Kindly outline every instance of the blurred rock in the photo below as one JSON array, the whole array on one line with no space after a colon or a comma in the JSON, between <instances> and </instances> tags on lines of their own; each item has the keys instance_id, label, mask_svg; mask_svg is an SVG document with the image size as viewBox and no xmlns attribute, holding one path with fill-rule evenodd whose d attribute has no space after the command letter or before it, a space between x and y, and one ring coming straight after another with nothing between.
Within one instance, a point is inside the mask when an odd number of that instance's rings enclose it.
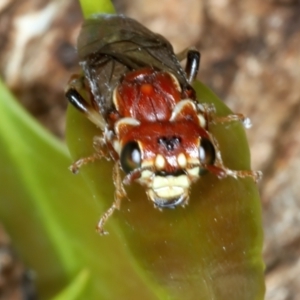
<instances>
[{"instance_id":1,"label":"blurred rock","mask_svg":"<svg viewBox=\"0 0 300 300\"><path fill-rule=\"evenodd\" d=\"M77 55L74 46L76 42L82 19L78 2L69 0L61 1L39 0L32 1L6 0L0 6L0 74L10 88L27 109L40 121L57 135L63 137L65 113L67 102L64 98L64 89L71 73L78 69Z\"/></svg>"},{"instance_id":2,"label":"blurred rock","mask_svg":"<svg viewBox=\"0 0 300 300\"><path fill-rule=\"evenodd\" d=\"M0 300L33 300L37 299L33 283L33 276L30 272L26 271L23 265L18 259L12 249L10 240L0 223Z\"/></svg>"}]
</instances>

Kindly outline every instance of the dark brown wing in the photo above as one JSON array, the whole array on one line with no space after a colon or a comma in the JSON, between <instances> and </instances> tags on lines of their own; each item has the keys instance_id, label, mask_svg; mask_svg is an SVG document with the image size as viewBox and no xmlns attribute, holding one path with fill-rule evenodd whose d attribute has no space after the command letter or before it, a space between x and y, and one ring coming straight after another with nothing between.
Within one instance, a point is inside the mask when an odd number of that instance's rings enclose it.
<instances>
[{"instance_id":1,"label":"dark brown wing","mask_svg":"<svg viewBox=\"0 0 300 300\"><path fill-rule=\"evenodd\" d=\"M182 68L175 54L171 45L165 38L158 34L152 32L133 19L118 15L97 15L90 19L85 21L78 39L78 52L82 67L86 76L90 83L92 90L101 112L105 116L112 107L112 92L122 76L129 71L150 66L160 70L167 71L175 75L183 87L188 85L185 73Z\"/></svg>"}]
</instances>

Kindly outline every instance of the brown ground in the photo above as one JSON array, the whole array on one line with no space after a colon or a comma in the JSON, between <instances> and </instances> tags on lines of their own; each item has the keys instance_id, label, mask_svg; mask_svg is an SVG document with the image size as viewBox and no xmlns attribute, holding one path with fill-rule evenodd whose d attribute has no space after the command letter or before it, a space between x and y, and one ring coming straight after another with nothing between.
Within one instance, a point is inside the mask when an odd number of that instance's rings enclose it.
<instances>
[{"instance_id":1,"label":"brown ground","mask_svg":"<svg viewBox=\"0 0 300 300\"><path fill-rule=\"evenodd\" d=\"M300 191L297 187L297 178L300 178L300 138L296 135L300 127L300 44L300 3L296 0L210 0L155 0L151 1L131 0L115 0L118 11L135 18L151 29L162 34L169 39L178 51L188 46L195 45L201 52L202 58L199 78L214 90L228 105L234 111L243 113L250 117L254 126L248 133L252 154L253 169L258 169L264 171L264 178L260 183L265 233L264 255L267 267L266 272L267 292L266 299L279 300L296 299L300 289L300 262L299 257L300 247ZM71 0L57 1L37 0L33 1L5 0L0 3L0 74L30 112L59 137L63 137L66 102L63 96L63 90L71 72L75 71L77 66L76 53L73 47L80 27L81 17L78 4ZM25 29L26 18L40 23L29 30L31 37L20 31ZM43 12L43 18L39 18Z\"/></svg>"}]
</instances>

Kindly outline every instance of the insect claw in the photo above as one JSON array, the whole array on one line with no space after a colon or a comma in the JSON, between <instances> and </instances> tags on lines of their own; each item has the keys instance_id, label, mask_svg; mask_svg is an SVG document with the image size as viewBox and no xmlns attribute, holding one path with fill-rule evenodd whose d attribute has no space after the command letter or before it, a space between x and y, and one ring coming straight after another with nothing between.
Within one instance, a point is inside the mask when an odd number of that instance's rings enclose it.
<instances>
[{"instance_id":1,"label":"insect claw","mask_svg":"<svg viewBox=\"0 0 300 300\"><path fill-rule=\"evenodd\" d=\"M77 174L79 173L79 169L83 166L89 163L94 162L97 160L101 159L103 157L101 153L95 153L88 157L81 158L72 164L69 168L69 169L73 174Z\"/></svg>"},{"instance_id":2,"label":"insect claw","mask_svg":"<svg viewBox=\"0 0 300 300\"><path fill-rule=\"evenodd\" d=\"M109 233L109 232L104 230L104 225L109 217L110 217L115 209L115 207L114 205L108 209L103 215L100 219L96 227L96 231L102 236L103 235L108 235Z\"/></svg>"},{"instance_id":3,"label":"insect claw","mask_svg":"<svg viewBox=\"0 0 300 300\"><path fill-rule=\"evenodd\" d=\"M71 165L68 169L75 175L79 173L79 167L75 164L77 163L75 163Z\"/></svg>"},{"instance_id":4,"label":"insect claw","mask_svg":"<svg viewBox=\"0 0 300 300\"><path fill-rule=\"evenodd\" d=\"M69 168L69 169L73 174L77 174L79 173L79 169L85 164L86 164L86 158L82 158L78 160L72 164Z\"/></svg>"},{"instance_id":5,"label":"insect claw","mask_svg":"<svg viewBox=\"0 0 300 300\"><path fill-rule=\"evenodd\" d=\"M159 210L161 213L163 210L163 209L154 203L154 208Z\"/></svg>"},{"instance_id":6,"label":"insect claw","mask_svg":"<svg viewBox=\"0 0 300 300\"><path fill-rule=\"evenodd\" d=\"M109 232L104 230L105 229L101 226L104 224L100 225L98 224L96 227L96 229L97 233L101 235L101 236L108 235L109 235Z\"/></svg>"},{"instance_id":7,"label":"insect claw","mask_svg":"<svg viewBox=\"0 0 300 300\"><path fill-rule=\"evenodd\" d=\"M224 172L221 172L216 176L220 179L226 178L228 175L230 176L234 176L231 174L228 173L230 172L225 171L227 172L222 171Z\"/></svg>"},{"instance_id":8,"label":"insect claw","mask_svg":"<svg viewBox=\"0 0 300 300\"><path fill-rule=\"evenodd\" d=\"M262 177L262 172L260 171L248 171L246 170L242 171L238 171L227 169L226 170L226 175L229 176L230 176L236 179L240 178L244 178L248 177L252 178L255 183L257 183Z\"/></svg>"},{"instance_id":9,"label":"insect claw","mask_svg":"<svg viewBox=\"0 0 300 300\"><path fill-rule=\"evenodd\" d=\"M260 171L254 171L253 174L253 178L256 183L258 183L262 178L263 177L263 173Z\"/></svg>"}]
</instances>

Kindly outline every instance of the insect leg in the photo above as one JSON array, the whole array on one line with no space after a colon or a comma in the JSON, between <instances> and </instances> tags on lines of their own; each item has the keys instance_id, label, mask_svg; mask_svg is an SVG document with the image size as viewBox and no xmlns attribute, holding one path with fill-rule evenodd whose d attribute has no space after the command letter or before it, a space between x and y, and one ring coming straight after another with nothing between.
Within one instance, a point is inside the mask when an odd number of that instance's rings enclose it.
<instances>
[{"instance_id":1,"label":"insect leg","mask_svg":"<svg viewBox=\"0 0 300 300\"><path fill-rule=\"evenodd\" d=\"M120 209L121 202L122 198L126 197L126 192L123 186L120 171L120 167L119 162L116 162L113 169L113 179L116 190L115 191L115 199L112 205L103 215L100 219L97 225L96 229L99 233L101 235L105 235L109 233L103 229L104 226L106 222L116 209Z\"/></svg>"},{"instance_id":2,"label":"insect leg","mask_svg":"<svg viewBox=\"0 0 300 300\"><path fill-rule=\"evenodd\" d=\"M196 79L200 65L200 61L201 55L199 51L195 50L189 50L187 53L187 60L185 69L187 76L188 81L190 84Z\"/></svg>"},{"instance_id":3,"label":"insect leg","mask_svg":"<svg viewBox=\"0 0 300 300\"><path fill-rule=\"evenodd\" d=\"M100 159L104 156L100 153L97 152L87 157L81 158L74 162L69 168L69 169L73 174L77 174L78 173L80 168L85 165L89 163L95 162L95 161Z\"/></svg>"},{"instance_id":4,"label":"insect leg","mask_svg":"<svg viewBox=\"0 0 300 300\"><path fill-rule=\"evenodd\" d=\"M185 59L187 59L185 70L187 75L187 78L190 85L196 78L200 65L200 61L201 55L199 51L193 48L188 48L177 54L177 58L181 61Z\"/></svg>"},{"instance_id":5,"label":"insect leg","mask_svg":"<svg viewBox=\"0 0 300 300\"><path fill-rule=\"evenodd\" d=\"M236 178L244 178L249 177L253 179L253 181L257 183L262 177L262 173L261 171L243 170L234 170L226 169L227 176L230 176Z\"/></svg>"},{"instance_id":6,"label":"insect leg","mask_svg":"<svg viewBox=\"0 0 300 300\"><path fill-rule=\"evenodd\" d=\"M214 165L210 165L206 166L206 169L220 178L224 178L228 176L230 176L236 179L239 178L244 178L249 177L253 179L253 181L257 183L262 177L262 172L260 171L244 170L232 170L228 168L224 165L218 143L214 137L210 134L210 138L214 145L216 154L216 160Z\"/></svg>"},{"instance_id":7,"label":"insect leg","mask_svg":"<svg viewBox=\"0 0 300 300\"><path fill-rule=\"evenodd\" d=\"M93 140L93 145L96 152L91 155L87 157L81 158L72 164L69 168L72 172L72 173L77 174L82 166L86 165L86 164L95 162L95 161L100 159L105 158L109 160L109 156L105 147L105 145L104 138L99 136L95 136Z\"/></svg>"},{"instance_id":8,"label":"insect leg","mask_svg":"<svg viewBox=\"0 0 300 300\"><path fill-rule=\"evenodd\" d=\"M84 92L86 88L83 82L84 80L81 76L76 76L69 81L68 87L65 93L65 95L68 100L73 106L87 117L90 121L96 125L102 130L104 130L106 124L104 119L100 113L89 103L88 103L80 93L79 90L83 92Z\"/></svg>"},{"instance_id":9,"label":"insect leg","mask_svg":"<svg viewBox=\"0 0 300 300\"><path fill-rule=\"evenodd\" d=\"M243 115L244 114L231 114L223 117L217 116L215 116L213 117L211 123L224 123L238 121L242 123L245 128L250 128L252 125L251 120Z\"/></svg>"},{"instance_id":10,"label":"insect leg","mask_svg":"<svg viewBox=\"0 0 300 300\"><path fill-rule=\"evenodd\" d=\"M225 116L218 116L217 117L215 108L213 104L209 104L201 103L203 104L198 104L198 110L205 118L208 124L212 124L233 122L237 121L242 123L245 128L250 128L252 125L251 120L243 115L244 114L232 114Z\"/></svg>"}]
</instances>

